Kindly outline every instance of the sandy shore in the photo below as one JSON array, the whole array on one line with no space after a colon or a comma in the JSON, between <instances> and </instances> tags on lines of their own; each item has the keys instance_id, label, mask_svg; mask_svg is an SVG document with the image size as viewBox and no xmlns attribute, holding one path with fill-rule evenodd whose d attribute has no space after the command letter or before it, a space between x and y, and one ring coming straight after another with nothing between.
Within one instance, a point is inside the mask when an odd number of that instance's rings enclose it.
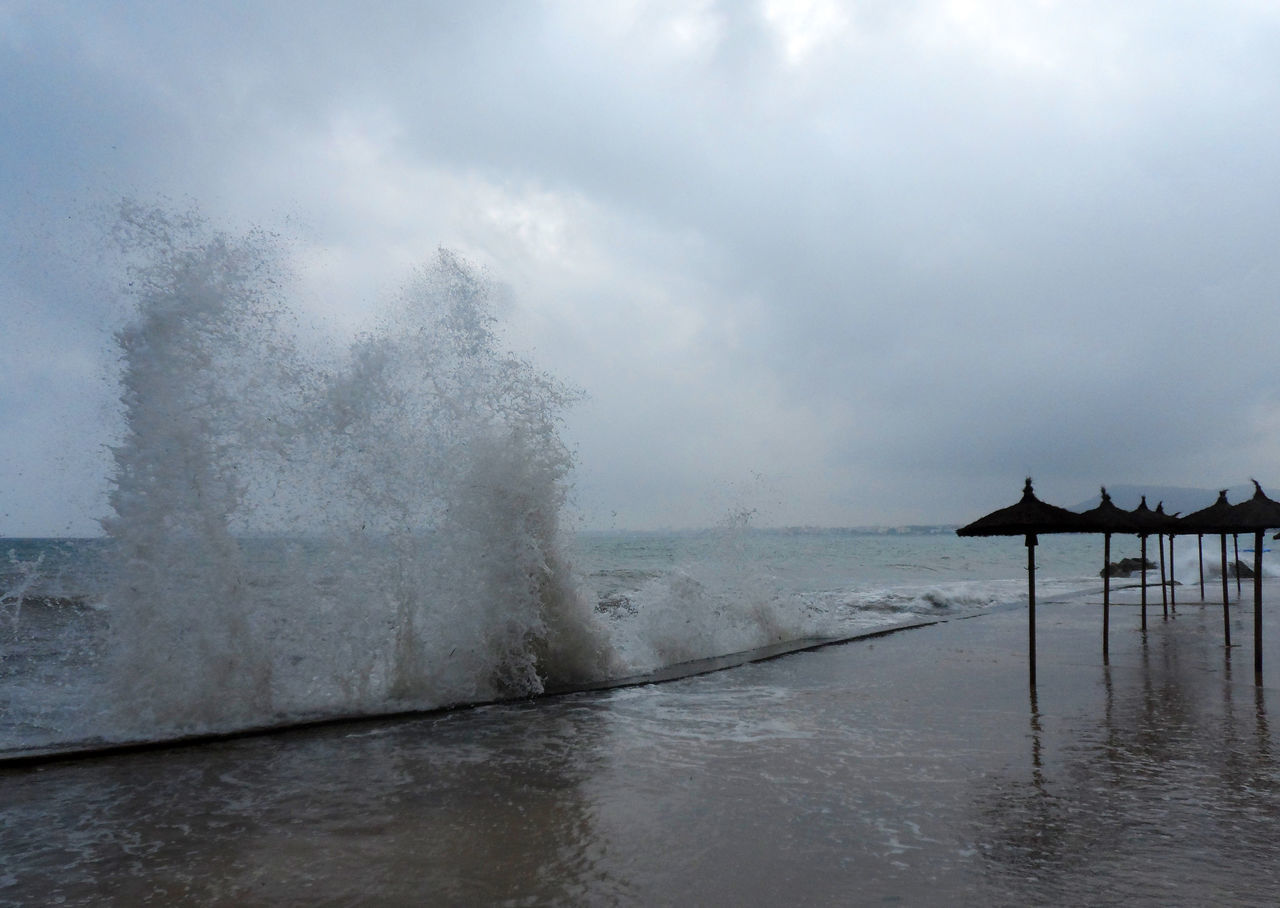
<instances>
[{"instance_id":1,"label":"sandy shore","mask_svg":"<svg viewBox=\"0 0 1280 908\"><path fill-rule=\"evenodd\" d=\"M1038 605L1039 681L1034 698L1027 689L1026 609L1011 609L673 682L354 728L334 728L0 773L0 902L128 903L148 899L205 903L814 904L1273 904L1280 887L1280 756L1269 711L1280 701L1280 615L1268 599L1265 685L1253 684L1251 589L1246 582L1241 602L1231 606L1233 650L1223 648L1221 603L1199 604L1198 591L1180 590L1177 616L1163 620L1157 596L1145 634L1127 592L1113 610L1110 661L1101 658L1100 598Z\"/></svg>"}]
</instances>

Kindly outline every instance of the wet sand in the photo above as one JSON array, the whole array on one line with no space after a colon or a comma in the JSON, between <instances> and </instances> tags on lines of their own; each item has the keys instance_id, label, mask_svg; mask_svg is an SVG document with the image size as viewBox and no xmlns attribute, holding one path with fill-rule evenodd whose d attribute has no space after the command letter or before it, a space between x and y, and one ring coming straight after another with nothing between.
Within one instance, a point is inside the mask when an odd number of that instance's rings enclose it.
<instances>
[{"instance_id":1,"label":"wet sand","mask_svg":"<svg viewBox=\"0 0 1280 908\"><path fill-rule=\"evenodd\" d=\"M1027 691L1026 608L1005 610L669 683L464 711L414 720L308 730L260 738L0 772L0 903L44 903L382 904L1273 904L1280 887L1280 762L1268 707L1280 703L1280 619L1271 596L1266 608L1266 684L1254 685L1251 587L1231 609L1233 650L1223 649L1221 604L1199 605L1198 590L1180 589L1176 619L1162 620L1157 589L1144 634L1129 590L1112 609L1110 662L1102 662L1100 599L1038 603L1038 691Z\"/></svg>"}]
</instances>

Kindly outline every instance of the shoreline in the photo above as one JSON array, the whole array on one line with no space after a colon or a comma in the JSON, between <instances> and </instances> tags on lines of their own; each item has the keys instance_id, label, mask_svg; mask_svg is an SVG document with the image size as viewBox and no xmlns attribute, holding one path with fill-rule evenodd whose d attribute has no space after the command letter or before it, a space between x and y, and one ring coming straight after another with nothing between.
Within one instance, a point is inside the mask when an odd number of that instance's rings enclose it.
<instances>
[{"instance_id":1,"label":"shoreline","mask_svg":"<svg viewBox=\"0 0 1280 908\"><path fill-rule=\"evenodd\" d=\"M289 717L237 729L118 741L87 739L26 748L0 749L0 770L88 760L146 752L197 747L217 743L361 725L402 723L501 705L542 702L576 694L608 691L652 684L665 684L789 656L934 626L1016 612L1026 615L1026 600L953 615L911 619L831 637L809 637L780 641L747 650L672 664L645 673L576 684L549 685L541 694L379 712ZM1176 609L1222 608L1222 598L1200 600L1197 586L1169 580L1166 587L1187 593L1172 606L1173 612L1166 617L1161 597L1161 583L1147 582L1148 622L1176 620ZM1091 587L1038 598L1037 631L1058 606L1096 607L1098 656L1101 661L1102 589ZM1141 608L1141 583L1130 577L1111 585L1111 607L1123 613ZM1230 649L1252 648L1252 614L1247 627L1242 626ZM1252 581L1247 581L1240 596L1229 601L1229 608L1252 608ZM1049 644L1037 644L1037 658L1043 657ZM1113 617L1111 635L1122 633ZM1217 584L1208 584L1207 591L1211 593Z\"/></svg>"},{"instance_id":2,"label":"shoreline","mask_svg":"<svg viewBox=\"0 0 1280 908\"><path fill-rule=\"evenodd\" d=\"M375 713L355 713L309 717L304 715L227 731L212 731L157 738L116 741L89 739L29 748L0 749L0 770L35 767L52 763L99 759L155 751L198 747L218 743L359 725L409 722L493 706L540 702L577 694L609 691L653 684L664 684L802 653L921 628L948 621L979 617L987 612L897 622L835 637L807 637L781 641L742 651L675 663L645 673L576 684L551 685L538 694Z\"/></svg>"},{"instance_id":3,"label":"shoreline","mask_svg":"<svg viewBox=\"0 0 1280 908\"><path fill-rule=\"evenodd\" d=\"M1267 677L1255 687L1250 647L1222 647L1220 603L1187 600L1168 621L1155 610L1144 633L1132 608L1113 615L1109 661L1101 658L1101 597L1039 602L1039 684L1028 690L1026 603L753 663L666 683L562 695L403 719L333 725L107 759L63 761L0 775L0 852L12 856L8 895L55 894L85 905L104 898L271 902L625 903L985 904L1271 905L1280 880L1280 747L1268 709L1280 701L1279 618L1266 624ZM1251 640L1250 589L1230 608L1233 638Z\"/></svg>"}]
</instances>

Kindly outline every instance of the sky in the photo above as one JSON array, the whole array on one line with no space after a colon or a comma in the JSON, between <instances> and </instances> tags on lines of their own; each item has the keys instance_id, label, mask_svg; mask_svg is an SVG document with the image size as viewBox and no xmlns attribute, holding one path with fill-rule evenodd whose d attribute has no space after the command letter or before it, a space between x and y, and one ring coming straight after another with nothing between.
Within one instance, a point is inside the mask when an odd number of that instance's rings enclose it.
<instances>
[{"instance_id":1,"label":"sky","mask_svg":"<svg viewBox=\"0 0 1280 908\"><path fill-rule=\"evenodd\" d=\"M586 395L566 416L564 436L575 452L573 515L583 528L656 529L714 525L735 511L754 511L757 524L839 526L962 523L1016 500L1029 474L1042 498L1066 506L1110 483L1211 487L1280 480L1280 1L1078 0L621 0L617 2L166 2L5 0L0 11L0 301L0 535L97 533L119 424L113 334L124 316L110 278L104 214L122 199L193 206L230 231L260 227L286 235L297 278L294 303L333 335L354 334L439 246L454 250L502 286L504 342Z\"/></svg>"}]
</instances>

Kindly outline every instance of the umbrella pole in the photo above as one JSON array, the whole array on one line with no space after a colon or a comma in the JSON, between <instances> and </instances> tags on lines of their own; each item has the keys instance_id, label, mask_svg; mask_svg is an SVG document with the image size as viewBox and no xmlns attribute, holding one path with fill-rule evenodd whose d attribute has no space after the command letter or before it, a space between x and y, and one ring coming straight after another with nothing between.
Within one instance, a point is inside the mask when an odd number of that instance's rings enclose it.
<instances>
[{"instance_id":1,"label":"umbrella pole","mask_svg":"<svg viewBox=\"0 0 1280 908\"><path fill-rule=\"evenodd\" d=\"M1172 533L1169 537L1169 591L1171 610L1174 615L1176 615L1176 585L1174 561L1174 541L1175 537Z\"/></svg>"},{"instance_id":2,"label":"umbrella pole","mask_svg":"<svg viewBox=\"0 0 1280 908\"><path fill-rule=\"evenodd\" d=\"M1239 534L1233 534L1234 556L1234 563L1233 568L1235 572L1237 583L1237 595L1239 598L1242 594L1240 571L1239 551L1238 544Z\"/></svg>"},{"instance_id":3,"label":"umbrella pole","mask_svg":"<svg viewBox=\"0 0 1280 908\"><path fill-rule=\"evenodd\" d=\"M1109 568L1110 562L1110 553L1111 533L1104 533L1104 566L1103 577L1104 581L1103 618L1103 633L1102 650L1104 662L1108 660L1109 650L1109 608L1110 574Z\"/></svg>"},{"instance_id":4,"label":"umbrella pole","mask_svg":"<svg viewBox=\"0 0 1280 908\"><path fill-rule=\"evenodd\" d=\"M1145 631L1147 628L1147 584L1146 580L1147 546L1147 535L1140 535L1141 547L1140 555L1141 559L1141 628Z\"/></svg>"},{"instance_id":5,"label":"umbrella pole","mask_svg":"<svg viewBox=\"0 0 1280 908\"><path fill-rule=\"evenodd\" d=\"M1202 603L1205 598L1205 584L1204 575L1203 552L1203 534L1197 534L1199 566L1199 578L1201 597Z\"/></svg>"},{"instance_id":6,"label":"umbrella pole","mask_svg":"<svg viewBox=\"0 0 1280 908\"><path fill-rule=\"evenodd\" d=\"M1037 538L1035 534L1027 534L1025 540L1028 556L1029 608L1029 681L1032 692L1036 687L1036 638L1035 615L1035 547L1037 543Z\"/></svg>"},{"instance_id":7,"label":"umbrella pole","mask_svg":"<svg viewBox=\"0 0 1280 908\"><path fill-rule=\"evenodd\" d=\"M1221 545L1222 573L1222 583L1224 602L1224 606L1227 601L1229 596L1229 582L1227 572L1227 557L1226 534L1220 535Z\"/></svg>"},{"instance_id":8,"label":"umbrella pole","mask_svg":"<svg viewBox=\"0 0 1280 908\"><path fill-rule=\"evenodd\" d=\"M1164 543L1164 534L1157 534L1158 543L1160 550L1160 569L1163 618L1167 619L1169 615L1168 588L1166 581L1166 573Z\"/></svg>"},{"instance_id":9,"label":"umbrella pole","mask_svg":"<svg viewBox=\"0 0 1280 908\"><path fill-rule=\"evenodd\" d=\"M1263 532L1255 531L1254 584L1254 654L1255 682L1260 687L1262 683L1263 652L1262 647L1262 570Z\"/></svg>"},{"instance_id":10,"label":"umbrella pole","mask_svg":"<svg viewBox=\"0 0 1280 908\"><path fill-rule=\"evenodd\" d=\"M1226 575L1226 534L1220 534L1221 546L1221 553L1223 569L1223 574L1222 579L1224 631L1225 645L1231 647L1228 602L1228 583Z\"/></svg>"}]
</instances>

